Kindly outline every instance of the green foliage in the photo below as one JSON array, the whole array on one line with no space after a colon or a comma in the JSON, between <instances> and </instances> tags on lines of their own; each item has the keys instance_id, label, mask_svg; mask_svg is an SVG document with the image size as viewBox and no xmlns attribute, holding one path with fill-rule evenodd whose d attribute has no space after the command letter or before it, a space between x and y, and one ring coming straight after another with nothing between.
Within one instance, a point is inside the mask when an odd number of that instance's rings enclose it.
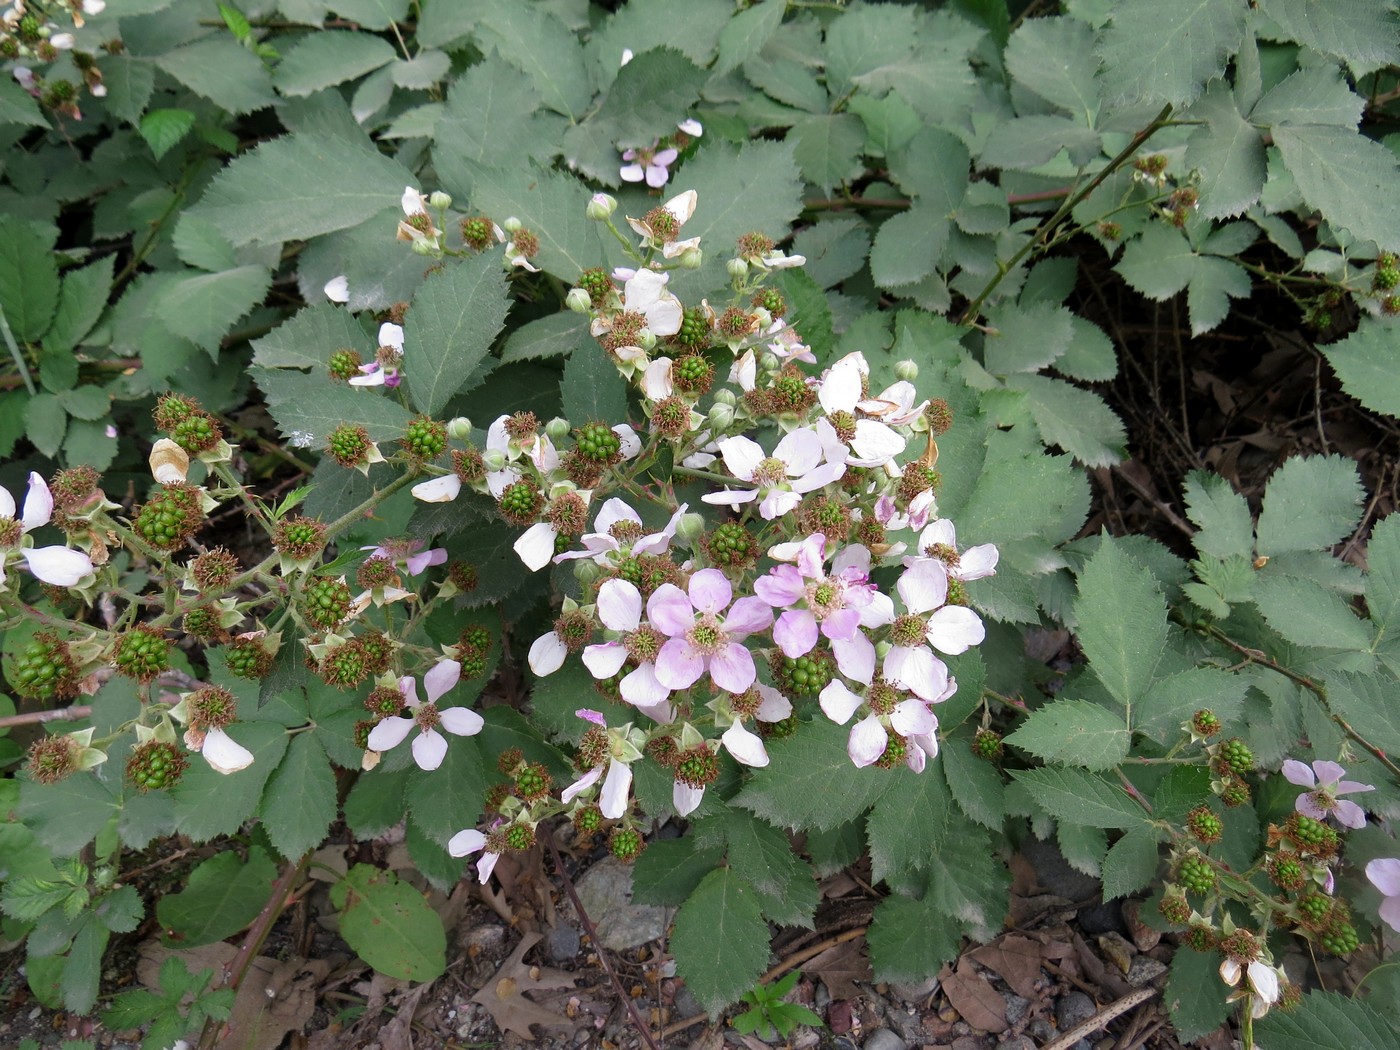
<instances>
[{"instance_id":1,"label":"green foliage","mask_svg":"<svg viewBox=\"0 0 1400 1050\"><path fill-rule=\"evenodd\" d=\"M421 894L389 872L364 864L356 864L331 889L331 901L340 910L341 934L362 958L382 974L399 980L432 981L442 974L446 965L446 939L441 922Z\"/></svg>"},{"instance_id":2,"label":"green foliage","mask_svg":"<svg viewBox=\"0 0 1400 1050\"><path fill-rule=\"evenodd\" d=\"M157 902L156 915L162 926L181 947L193 947L223 940L243 930L254 920L265 904L269 888L276 877L276 869L265 851L255 848L250 850L246 861L235 852L221 852L206 860L193 869L181 892L166 895Z\"/></svg>"},{"instance_id":3,"label":"green foliage","mask_svg":"<svg viewBox=\"0 0 1400 1050\"><path fill-rule=\"evenodd\" d=\"M734 1027L742 1034L756 1033L761 1039L787 1038L799 1024L821 1026L821 1018L807 1007L782 1001L783 997L790 993L801 975L799 971L794 971L770 986L756 985L741 997L742 1001L749 1004L749 1009L737 1015L733 1021Z\"/></svg>"},{"instance_id":4,"label":"green foliage","mask_svg":"<svg viewBox=\"0 0 1400 1050\"><path fill-rule=\"evenodd\" d=\"M157 1050L201 1031L207 1020L226 1021L231 1013L235 992L227 987L210 991L208 986L214 975L212 970L190 971L180 959L171 956L163 963L158 977L160 988L159 993L145 989L136 989L119 993L102 1015L104 1023L115 1029L130 1029L148 1025L141 1050Z\"/></svg>"},{"instance_id":5,"label":"green foliage","mask_svg":"<svg viewBox=\"0 0 1400 1050\"><path fill-rule=\"evenodd\" d=\"M678 911L671 936L672 949L687 960L687 985L702 1005L714 1016L752 987L766 966L768 957L768 931L762 917L757 893L730 868L718 868L706 875Z\"/></svg>"}]
</instances>

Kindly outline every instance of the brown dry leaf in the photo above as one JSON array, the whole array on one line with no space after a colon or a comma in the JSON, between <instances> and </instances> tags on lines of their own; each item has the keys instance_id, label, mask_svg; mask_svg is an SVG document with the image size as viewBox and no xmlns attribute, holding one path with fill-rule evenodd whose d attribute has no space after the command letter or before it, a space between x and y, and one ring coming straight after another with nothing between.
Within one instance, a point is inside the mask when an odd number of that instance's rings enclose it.
<instances>
[{"instance_id":1,"label":"brown dry leaf","mask_svg":"<svg viewBox=\"0 0 1400 1050\"><path fill-rule=\"evenodd\" d=\"M542 938L538 933L527 933L511 955L472 999L487 1009L502 1032L513 1031L529 1042L537 1039L530 1027L537 1024L549 1027L576 1028L575 1022L526 998L524 992L573 987L576 978L569 974L522 963L523 955Z\"/></svg>"},{"instance_id":2,"label":"brown dry leaf","mask_svg":"<svg viewBox=\"0 0 1400 1050\"><path fill-rule=\"evenodd\" d=\"M1006 935L969 953L975 961L999 974L1018 995L1031 1000L1038 998L1037 982L1041 976L1042 946L1031 938L1017 935Z\"/></svg>"},{"instance_id":3,"label":"brown dry leaf","mask_svg":"<svg viewBox=\"0 0 1400 1050\"><path fill-rule=\"evenodd\" d=\"M429 983L422 983L411 989L405 990L397 1002L393 1017L381 1027L377 1034L378 1044L383 1047L412 1047L412 1025L422 997L433 986Z\"/></svg>"},{"instance_id":4,"label":"brown dry leaf","mask_svg":"<svg viewBox=\"0 0 1400 1050\"><path fill-rule=\"evenodd\" d=\"M956 971L950 971L946 966L940 975L941 987L952 1005L969 1025L983 1032L1000 1033L1009 1028L1005 1018L1006 1003L1000 994L977 972L971 960L965 955L959 960Z\"/></svg>"},{"instance_id":5,"label":"brown dry leaf","mask_svg":"<svg viewBox=\"0 0 1400 1050\"><path fill-rule=\"evenodd\" d=\"M833 1000L848 1000L858 998L863 992L853 981L869 982L874 980L864 940L854 939L834 946L809 960L804 966L804 972L811 976L819 977L824 983Z\"/></svg>"}]
</instances>

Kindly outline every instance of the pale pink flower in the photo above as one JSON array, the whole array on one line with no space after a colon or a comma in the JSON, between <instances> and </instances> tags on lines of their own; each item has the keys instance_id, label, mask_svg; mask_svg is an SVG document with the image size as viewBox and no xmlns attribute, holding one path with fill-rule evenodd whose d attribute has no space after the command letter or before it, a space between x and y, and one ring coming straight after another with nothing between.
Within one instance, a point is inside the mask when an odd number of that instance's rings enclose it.
<instances>
[{"instance_id":1,"label":"pale pink flower","mask_svg":"<svg viewBox=\"0 0 1400 1050\"><path fill-rule=\"evenodd\" d=\"M876 762L887 749L891 729L910 742L905 755L906 764L916 772L922 772L927 757L936 757L938 750L936 734L938 722L925 701L914 696L896 704L886 716L871 711L853 726L848 739L847 752L853 763L862 768ZM838 679L834 679L821 691L820 702L823 712L834 722L843 726L865 702L863 697L853 692Z\"/></svg>"},{"instance_id":2,"label":"pale pink flower","mask_svg":"<svg viewBox=\"0 0 1400 1050\"><path fill-rule=\"evenodd\" d=\"M446 549L438 548L423 550L424 541L416 539L382 541L379 545L360 546L360 550L372 552L370 558L378 557L388 560L401 567L410 575L417 575L423 572L429 567L444 564L448 557Z\"/></svg>"},{"instance_id":3,"label":"pale pink flower","mask_svg":"<svg viewBox=\"0 0 1400 1050\"><path fill-rule=\"evenodd\" d=\"M1325 820L1328 815L1335 816L1340 823L1352 829L1358 829L1366 825L1366 817L1363 808L1352 801L1339 799L1339 795L1373 791L1375 786L1342 780L1346 770L1337 763L1328 761L1314 761L1311 766L1290 758L1282 764L1283 776L1292 783L1309 789L1296 798L1296 811L1315 820Z\"/></svg>"},{"instance_id":4,"label":"pale pink flower","mask_svg":"<svg viewBox=\"0 0 1400 1050\"><path fill-rule=\"evenodd\" d=\"M946 606L948 572L942 562L921 558L913 561L895 585L909 615L923 620L924 645L893 645L885 657L884 676L891 683L908 689L923 699L932 700L941 693L947 682L947 668L933 655L932 648L949 655L959 655L985 638L985 628L977 614L964 606Z\"/></svg>"},{"instance_id":5,"label":"pale pink flower","mask_svg":"<svg viewBox=\"0 0 1400 1050\"><path fill-rule=\"evenodd\" d=\"M994 545L986 544L975 546L959 553L957 548L955 527L950 519L936 519L928 524L921 534L919 540L919 548L922 555L942 561L949 577L965 583L994 575L1000 554Z\"/></svg>"},{"instance_id":6,"label":"pale pink flower","mask_svg":"<svg viewBox=\"0 0 1400 1050\"><path fill-rule=\"evenodd\" d=\"M611 578L599 588L595 607L598 617L605 627L617 636L614 640L587 646L582 653L582 661L596 679L607 679L619 674L633 653L658 652L663 643L661 634L651 626L642 624L643 602L640 591L630 581ZM674 714L668 701L671 689L658 680L655 660L638 657L636 666L618 684L623 699L659 722L669 722Z\"/></svg>"},{"instance_id":7,"label":"pale pink flower","mask_svg":"<svg viewBox=\"0 0 1400 1050\"><path fill-rule=\"evenodd\" d=\"M672 584L663 584L652 595L646 607L650 623L668 637L656 657L656 678L669 690L687 689L708 672L716 688L740 694L753 684L756 674L752 653L740 641L747 635L768 629L772 622L772 609L756 595L737 599L722 622L720 616L730 605L733 596L731 584L718 569L703 569L691 576L686 592Z\"/></svg>"},{"instance_id":8,"label":"pale pink flower","mask_svg":"<svg viewBox=\"0 0 1400 1050\"><path fill-rule=\"evenodd\" d=\"M682 516L688 510L688 504L681 504L661 531L644 534L641 516L622 500L613 496L604 502L594 522L594 531L580 537L583 550L567 551L555 556L555 562L589 558L605 568L614 567L622 556L642 554L660 555L667 550ZM635 534L639 536L635 539L628 539Z\"/></svg>"},{"instance_id":9,"label":"pale pink flower","mask_svg":"<svg viewBox=\"0 0 1400 1050\"><path fill-rule=\"evenodd\" d=\"M1379 917L1395 931L1400 934L1400 858L1380 858L1371 860L1366 866L1365 872L1368 879L1384 897L1379 909Z\"/></svg>"},{"instance_id":10,"label":"pale pink flower","mask_svg":"<svg viewBox=\"0 0 1400 1050\"><path fill-rule=\"evenodd\" d=\"M398 387L401 379L400 361L404 351L404 331L401 326L390 322L385 322L380 327L378 337L380 347L395 352L397 356L393 364L380 363L379 359L359 366L360 375L351 377L347 382L353 386L384 386L388 388Z\"/></svg>"},{"instance_id":11,"label":"pale pink flower","mask_svg":"<svg viewBox=\"0 0 1400 1050\"><path fill-rule=\"evenodd\" d=\"M656 144L649 148L630 148L622 152L622 159L627 162L619 169L619 176L623 181L633 183L644 182L652 188L659 188L667 184L670 176L669 167L679 156L679 152L673 148L658 149Z\"/></svg>"},{"instance_id":12,"label":"pale pink flower","mask_svg":"<svg viewBox=\"0 0 1400 1050\"><path fill-rule=\"evenodd\" d=\"M803 495L840 479L845 473L845 463L823 462L823 445L817 434L809 427L787 433L779 442L771 456L766 455L759 444L746 436L729 437L718 442L718 448L731 475L756 487L749 489L726 489L701 496L704 502L736 508L760 498L760 514L767 520L778 518L796 508Z\"/></svg>"},{"instance_id":13,"label":"pale pink flower","mask_svg":"<svg viewBox=\"0 0 1400 1050\"><path fill-rule=\"evenodd\" d=\"M486 835L475 829L466 829L451 837L448 844L448 853L454 857L465 857L478 852L483 852L476 865L479 882L484 885L487 881L500 857L498 852L484 851L488 840Z\"/></svg>"},{"instance_id":14,"label":"pale pink flower","mask_svg":"<svg viewBox=\"0 0 1400 1050\"><path fill-rule=\"evenodd\" d=\"M39 548L20 546L18 552L31 573L39 580L60 587L72 586L95 571L90 557L85 553L62 546L53 545ZM31 471L28 477L28 491L18 519L20 537L51 521L54 505L52 495L46 482L37 472ZM0 485L0 525L16 520L17 507L14 498L6 488ZM4 587L6 579L5 562L9 552L0 548L0 587Z\"/></svg>"},{"instance_id":15,"label":"pale pink flower","mask_svg":"<svg viewBox=\"0 0 1400 1050\"><path fill-rule=\"evenodd\" d=\"M841 358L830 368L818 387L818 399L828 417L838 416L841 422L851 428L850 440L842 439L828 418L817 421L818 429L829 446L832 442L849 447L851 455L846 461L857 467L882 467L904 452L907 443L904 437L885 423L870 419L856 419L855 414L869 370L863 355L856 351Z\"/></svg>"},{"instance_id":16,"label":"pale pink flower","mask_svg":"<svg viewBox=\"0 0 1400 1050\"><path fill-rule=\"evenodd\" d=\"M627 221L631 228L653 246L661 247L665 258L677 258L690 248L698 246L700 238L681 239L675 238L668 240L659 237L651 225L644 220L639 220L627 217ZM674 219L678 231L693 216L698 200L697 192L692 189L673 197L662 206Z\"/></svg>"},{"instance_id":17,"label":"pale pink flower","mask_svg":"<svg viewBox=\"0 0 1400 1050\"><path fill-rule=\"evenodd\" d=\"M447 741L437 730L438 726L455 735L472 736L480 732L484 725L483 717L467 708L455 707L439 710L436 702L459 682L461 673L460 663L443 659L422 677L428 701L419 701L415 681L411 675L399 679L399 689L413 717L389 716L377 723L369 734L368 746L371 751L382 752L400 744L416 725L421 731L412 744L413 757L418 766L425 771L436 770L445 758L448 747Z\"/></svg>"},{"instance_id":18,"label":"pale pink flower","mask_svg":"<svg viewBox=\"0 0 1400 1050\"><path fill-rule=\"evenodd\" d=\"M188 729L183 736L187 745L199 751L204 759L214 771L225 775L240 771L253 763L254 759L253 753L238 743L221 728L204 730Z\"/></svg>"},{"instance_id":19,"label":"pale pink flower","mask_svg":"<svg viewBox=\"0 0 1400 1050\"><path fill-rule=\"evenodd\" d=\"M328 300L337 303L347 303L349 298L349 289L347 276L342 274L333 278L325 284L323 290Z\"/></svg>"},{"instance_id":20,"label":"pale pink flower","mask_svg":"<svg viewBox=\"0 0 1400 1050\"><path fill-rule=\"evenodd\" d=\"M755 593L776 610L782 609L773 630L773 638L787 657L797 658L811 651L822 635L834 645L853 642L860 634L859 628L878 626L880 621L862 624L863 616L872 603L877 589L869 580L870 556L868 549L860 545L848 545L834 556L830 576L825 571L826 536L818 532L797 545L796 564L780 564L754 582ZM776 559L786 552L776 548L769 553Z\"/></svg>"}]
</instances>

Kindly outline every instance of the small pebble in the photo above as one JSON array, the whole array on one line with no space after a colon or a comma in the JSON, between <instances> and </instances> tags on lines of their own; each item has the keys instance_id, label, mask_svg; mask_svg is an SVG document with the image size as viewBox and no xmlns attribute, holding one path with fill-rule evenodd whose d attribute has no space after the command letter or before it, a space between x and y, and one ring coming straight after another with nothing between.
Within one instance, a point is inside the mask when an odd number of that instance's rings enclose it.
<instances>
[{"instance_id":1,"label":"small pebble","mask_svg":"<svg viewBox=\"0 0 1400 1050\"><path fill-rule=\"evenodd\" d=\"M1080 909L1077 914L1077 922L1085 933L1095 935L1110 933L1121 933L1125 928L1122 920L1120 903L1117 899L1106 902L1096 902Z\"/></svg>"},{"instance_id":2,"label":"small pebble","mask_svg":"<svg viewBox=\"0 0 1400 1050\"><path fill-rule=\"evenodd\" d=\"M863 1050L907 1050L908 1045L905 1040L889 1028L880 1028L867 1037L863 1045Z\"/></svg>"},{"instance_id":3,"label":"small pebble","mask_svg":"<svg viewBox=\"0 0 1400 1050\"><path fill-rule=\"evenodd\" d=\"M1035 1042L1026 1035L1008 1035L998 1044L999 1050L1037 1050Z\"/></svg>"},{"instance_id":4,"label":"small pebble","mask_svg":"<svg viewBox=\"0 0 1400 1050\"><path fill-rule=\"evenodd\" d=\"M920 1002L939 988L939 978L935 975L918 982L891 982L890 991L898 998L906 1002Z\"/></svg>"},{"instance_id":5,"label":"small pebble","mask_svg":"<svg viewBox=\"0 0 1400 1050\"><path fill-rule=\"evenodd\" d=\"M1142 987L1168 971L1167 965L1146 955L1139 955L1133 959L1132 965L1126 975L1126 982L1133 987Z\"/></svg>"},{"instance_id":6,"label":"small pebble","mask_svg":"<svg viewBox=\"0 0 1400 1050\"><path fill-rule=\"evenodd\" d=\"M1115 932L1109 932L1098 937L1097 942L1101 952L1110 961L1123 973L1127 973L1131 967L1133 958L1136 954L1136 949L1125 937Z\"/></svg>"},{"instance_id":7,"label":"small pebble","mask_svg":"<svg viewBox=\"0 0 1400 1050\"><path fill-rule=\"evenodd\" d=\"M1002 994L1006 1004L1005 1018L1008 1024L1016 1025L1026 1016L1030 1006L1030 1000L1014 993L1006 992Z\"/></svg>"},{"instance_id":8,"label":"small pebble","mask_svg":"<svg viewBox=\"0 0 1400 1050\"><path fill-rule=\"evenodd\" d=\"M1056 1023L1062 1032L1067 1031L1089 1019L1098 1011L1093 1000L1080 991L1072 991L1063 996L1057 1003L1055 1009Z\"/></svg>"},{"instance_id":9,"label":"small pebble","mask_svg":"<svg viewBox=\"0 0 1400 1050\"><path fill-rule=\"evenodd\" d=\"M546 942L546 952L550 961L558 963L572 960L577 956L580 946L580 936L578 930L570 924L563 923L549 930Z\"/></svg>"},{"instance_id":10,"label":"small pebble","mask_svg":"<svg viewBox=\"0 0 1400 1050\"><path fill-rule=\"evenodd\" d=\"M1142 952L1149 952L1160 943L1161 932L1144 922L1141 917L1143 904L1141 900L1134 899L1126 902L1122 908L1122 914L1130 936L1138 950Z\"/></svg>"}]
</instances>

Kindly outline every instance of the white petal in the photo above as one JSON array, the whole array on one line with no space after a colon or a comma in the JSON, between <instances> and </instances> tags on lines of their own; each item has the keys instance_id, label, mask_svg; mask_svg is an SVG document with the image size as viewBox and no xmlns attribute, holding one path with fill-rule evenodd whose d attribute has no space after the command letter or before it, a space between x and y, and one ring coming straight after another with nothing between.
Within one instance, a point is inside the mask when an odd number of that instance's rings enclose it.
<instances>
[{"instance_id":1,"label":"white petal","mask_svg":"<svg viewBox=\"0 0 1400 1050\"><path fill-rule=\"evenodd\" d=\"M442 727L452 734L459 736L474 736L481 732L484 725L484 718L476 712L464 707L453 707L440 711L440 718Z\"/></svg>"},{"instance_id":2,"label":"white petal","mask_svg":"<svg viewBox=\"0 0 1400 1050\"><path fill-rule=\"evenodd\" d=\"M48 546L35 549L26 549L22 553L31 573L41 581L58 586L72 586L94 571L92 563L87 554L61 546Z\"/></svg>"},{"instance_id":3,"label":"white petal","mask_svg":"<svg viewBox=\"0 0 1400 1050\"><path fill-rule=\"evenodd\" d=\"M28 493L25 500L21 522L23 531L27 532L49 522L52 516L53 498L46 482L37 472L31 471L28 480Z\"/></svg>"},{"instance_id":4,"label":"white petal","mask_svg":"<svg viewBox=\"0 0 1400 1050\"><path fill-rule=\"evenodd\" d=\"M466 829L452 836L447 847L450 855L454 857L464 857L483 849L487 841L485 835L474 829Z\"/></svg>"},{"instance_id":5,"label":"white petal","mask_svg":"<svg viewBox=\"0 0 1400 1050\"><path fill-rule=\"evenodd\" d=\"M727 468L733 476L745 481L751 480L755 472L765 457L762 447L750 438L739 436L722 439L717 445Z\"/></svg>"},{"instance_id":6,"label":"white petal","mask_svg":"<svg viewBox=\"0 0 1400 1050\"><path fill-rule=\"evenodd\" d=\"M538 571L548 565L555 552L555 541L558 534L555 528L547 522L541 522L533 525L515 541L513 547L527 568L532 571Z\"/></svg>"},{"instance_id":7,"label":"white petal","mask_svg":"<svg viewBox=\"0 0 1400 1050\"><path fill-rule=\"evenodd\" d=\"M673 364L671 358L661 357L651 362L647 367L641 383L642 389L647 398L654 401L659 401L671 395L673 391L672 368Z\"/></svg>"},{"instance_id":8,"label":"white petal","mask_svg":"<svg viewBox=\"0 0 1400 1050\"><path fill-rule=\"evenodd\" d=\"M452 502L459 494L463 483L455 474L448 474L413 486L411 490L413 496L423 502L436 503Z\"/></svg>"},{"instance_id":9,"label":"white petal","mask_svg":"<svg viewBox=\"0 0 1400 1050\"><path fill-rule=\"evenodd\" d=\"M947 599L947 572L943 564L933 559L919 558L911 565L900 578L897 584L897 590L909 611L918 614L939 608Z\"/></svg>"},{"instance_id":10,"label":"white petal","mask_svg":"<svg viewBox=\"0 0 1400 1050\"><path fill-rule=\"evenodd\" d=\"M961 554L959 566L954 574L959 580L972 581L994 575L999 558L999 551L994 545L986 544L970 548Z\"/></svg>"},{"instance_id":11,"label":"white petal","mask_svg":"<svg viewBox=\"0 0 1400 1050\"><path fill-rule=\"evenodd\" d=\"M951 655L959 655L971 647L979 644L985 639L985 627L976 613L966 607L948 606L937 610L930 618L927 633L930 644L941 652Z\"/></svg>"},{"instance_id":12,"label":"white petal","mask_svg":"<svg viewBox=\"0 0 1400 1050\"><path fill-rule=\"evenodd\" d=\"M404 330L400 325L389 322L381 324L378 335L379 346L386 346L391 347L402 353L404 349Z\"/></svg>"},{"instance_id":13,"label":"white petal","mask_svg":"<svg viewBox=\"0 0 1400 1050\"><path fill-rule=\"evenodd\" d=\"M857 767L865 767L872 764L883 755L888 741L888 734L876 715L872 713L852 727L847 746L848 755Z\"/></svg>"},{"instance_id":14,"label":"white petal","mask_svg":"<svg viewBox=\"0 0 1400 1050\"><path fill-rule=\"evenodd\" d=\"M0 485L0 518L14 518L16 515L16 505L13 497L8 490Z\"/></svg>"},{"instance_id":15,"label":"white petal","mask_svg":"<svg viewBox=\"0 0 1400 1050\"><path fill-rule=\"evenodd\" d=\"M254 760L254 754L239 744L222 729L212 729L207 732L201 751L204 758L215 771L224 774L230 774L241 770L251 765Z\"/></svg>"},{"instance_id":16,"label":"white petal","mask_svg":"<svg viewBox=\"0 0 1400 1050\"><path fill-rule=\"evenodd\" d=\"M1238 985L1242 972L1239 962L1232 958L1227 958L1220 964L1219 973L1223 982L1232 987Z\"/></svg>"},{"instance_id":17,"label":"white petal","mask_svg":"<svg viewBox=\"0 0 1400 1050\"><path fill-rule=\"evenodd\" d=\"M626 812L629 802L632 772L628 764L615 760L611 760L600 798L600 809L604 817L611 819L618 819Z\"/></svg>"},{"instance_id":18,"label":"white petal","mask_svg":"<svg viewBox=\"0 0 1400 1050\"><path fill-rule=\"evenodd\" d=\"M605 626L612 630L629 632L637 630L640 623L643 606L641 595L637 587L627 580L612 579L605 582L599 590L596 605L597 614Z\"/></svg>"},{"instance_id":19,"label":"white petal","mask_svg":"<svg viewBox=\"0 0 1400 1050\"><path fill-rule=\"evenodd\" d=\"M693 137L701 137L703 133L703 127L700 122L692 118L680 122L677 126L679 130ZM688 191L693 195L695 191Z\"/></svg>"},{"instance_id":20,"label":"white petal","mask_svg":"<svg viewBox=\"0 0 1400 1050\"><path fill-rule=\"evenodd\" d=\"M1261 961L1254 961L1249 964L1248 973L1251 984L1260 997L1270 1004L1278 1000L1280 990L1277 973L1274 968Z\"/></svg>"},{"instance_id":21,"label":"white petal","mask_svg":"<svg viewBox=\"0 0 1400 1050\"><path fill-rule=\"evenodd\" d=\"M838 680L833 680L824 687L820 695L820 705L824 713L835 723L844 725L859 707L863 701L861 697L853 692Z\"/></svg>"},{"instance_id":22,"label":"white petal","mask_svg":"<svg viewBox=\"0 0 1400 1050\"><path fill-rule=\"evenodd\" d=\"M705 789L692 787L677 780L673 785L673 806L681 817L687 816L700 806L703 799Z\"/></svg>"},{"instance_id":23,"label":"white petal","mask_svg":"<svg viewBox=\"0 0 1400 1050\"><path fill-rule=\"evenodd\" d=\"M401 206L406 217L426 212L426 201L423 195L415 188L411 186L406 186L401 197Z\"/></svg>"},{"instance_id":24,"label":"white petal","mask_svg":"<svg viewBox=\"0 0 1400 1050\"><path fill-rule=\"evenodd\" d=\"M414 739L411 748L414 759L419 768L425 771L433 771L440 767L448 751L447 740L433 729L421 733Z\"/></svg>"},{"instance_id":25,"label":"white petal","mask_svg":"<svg viewBox=\"0 0 1400 1050\"><path fill-rule=\"evenodd\" d=\"M427 702L434 703L459 683L461 676L461 665L455 660L441 660L423 676L423 681Z\"/></svg>"},{"instance_id":26,"label":"white petal","mask_svg":"<svg viewBox=\"0 0 1400 1050\"><path fill-rule=\"evenodd\" d=\"M541 677L551 674L559 669L564 663L567 653L567 648L555 632L551 630L537 638L532 644L528 654L527 661L533 673Z\"/></svg>"},{"instance_id":27,"label":"white petal","mask_svg":"<svg viewBox=\"0 0 1400 1050\"><path fill-rule=\"evenodd\" d=\"M333 302L344 303L348 301L349 295L348 280L346 275L338 275L326 283L323 290L327 298Z\"/></svg>"},{"instance_id":28,"label":"white petal","mask_svg":"<svg viewBox=\"0 0 1400 1050\"><path fill-rule=\"evenodd\" d=\"M852 412L860 398L861 390L861 376L859 366L854 355L849 355L834 364L821 383L818 392L818 399L824 410L829 414L839 411Z\"/></svg>"},{"instance_id":29,"label":"white petal","mask_svg":"<svg viewBox=\"0 0 1400 1050\"><path fill-rule=\"evenodd\" d=\"M396 746L404 740L415 725L414 719L392 716L383 719L375 725L369 734L367 743L370 750L381 752L386 751Z\"/></svg>"},{"instance_id":30,"label":"white petal","mask_svg":"<svg viewBox=\"0 0 1400 1050\"><path fill-rule=\"evenodd\" d=\"M680 225L684 225L694 213L698 199L697 191L691 189L677 195L666 202L663 207L674 216ZM695 124L694 120L686 123ZM698 130L692 134L699 134Z\"/></svg>"},{"instance_id":31,"label":"white petal","mask_svg":"<svg viewBox=\"0 0 1400 1050\"><path fill-rule=\"evenodd\" d=\"M740 721L735 721L721 738L725 747L736 760L750 767L762 767L768 765L769 758L761 738L756 734L746 729Z\"/></svg>"},{"instance_id":32,"label":"white petal","mask_svg":"<svg viewBox=\"0 0 1400 1050\"><path fill-rule=\"evenodd\" d=\"M617 641L585 647L582 654L582 662L596 680L611 678L619 672L625 663L628 655L626 647ZM536 643L537 647L547 637L555 637L552 633L547 636L542 636ZM534 648L531 652L531 668L535 669L534 656ZM560 643L559 647L562 651L565 647ZM535 674L542 674L538 669Z\"/></svg>"},{"instance_id":33,"label":"white petal","mask_svg":"<svg viewBox=\"0 0 1400 1050\"><path fill-rule=\"evenodd\" d=\"M602 774L603 766L596 766L587 772L581 777L562 791L559 797L562 803L567 804L580 794L598 781Z\"/></svg>"}]
</instances>

